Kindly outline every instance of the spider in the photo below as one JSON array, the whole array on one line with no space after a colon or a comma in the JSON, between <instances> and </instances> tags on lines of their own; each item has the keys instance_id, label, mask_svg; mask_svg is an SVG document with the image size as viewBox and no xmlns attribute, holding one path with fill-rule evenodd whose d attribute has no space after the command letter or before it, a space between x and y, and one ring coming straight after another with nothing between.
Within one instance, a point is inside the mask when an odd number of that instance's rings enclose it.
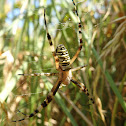
<instances>
[{"instance_id":1,"label":"spider","mask_svg":"<svg viewBox=\"0 0 126 126\"><path fill-rule=\"evenodd\" d=\"M49 34L47 25L46 21L45 8L44 11L44 21L46 30L47 38L49 42L54 59L55 59L56 69L59 72L57 73L41 73L25 74L21 74L19 75L29 76L27 75L36 76L40 76L44 75L49 76L58 75L58 78L55 84L48 95L47 94L47 98L44 101L34 112L29 115L24 117L24 118L17 120L11 122L13 122L22 121L26 119L30 118L34 116L38 113L50 103L55 95L59 88L62 84L67 85L71 82L72 82L84 92L89 98L92 102L94 105L94 101L89 95L88 90L84 84L75 80L72 76L72 72L75 71L76 71L85 67L85 66L86 65L71 69L71 65L75 60L78 56L82 48L83 41L82 40L81 23L80 19L78 15L78 10L77 12L76 6L74 0L72 0L73 4L75 8L76 14L78 19L79 35L80 44L77 51L71 60L67 50L63 44L59 44L55 51L54 47L50 34Z\"/></svg>"}]
</instances>

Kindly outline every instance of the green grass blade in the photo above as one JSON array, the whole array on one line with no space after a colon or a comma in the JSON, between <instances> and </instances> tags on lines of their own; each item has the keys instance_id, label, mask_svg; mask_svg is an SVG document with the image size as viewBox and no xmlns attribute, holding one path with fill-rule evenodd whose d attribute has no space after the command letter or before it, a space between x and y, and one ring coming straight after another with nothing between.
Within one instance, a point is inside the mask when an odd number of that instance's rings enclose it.
<instances>
[{"instance_id":1,"label":"green grass blade","mask_svg":"<svg viewBox=\"0 0 126 126\"><path fill-rule=\"evenodd\" d=\"M117 88L111 76L107 70L104 71L103 68L103 64L101 60L100 61L99 56L94 47L93 46L92 50L96 58L96 59L98 62L100 66L103 71L103 73L104 73L106 78L110 85L110 86L117 97L121 105L125 112L126 112L126 103L123 99L123 98Z\"/></svg>"}]
</instances>

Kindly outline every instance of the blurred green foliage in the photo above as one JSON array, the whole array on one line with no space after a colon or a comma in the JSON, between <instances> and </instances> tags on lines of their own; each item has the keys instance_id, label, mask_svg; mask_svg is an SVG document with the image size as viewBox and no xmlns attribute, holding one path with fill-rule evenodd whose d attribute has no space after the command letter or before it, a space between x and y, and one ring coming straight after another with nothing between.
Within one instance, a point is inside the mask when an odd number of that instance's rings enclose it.
<instances>
[{"instance_id":1,"label":"blurred green foliage","mask_svg":"<svg viewBox=\"0 0 126 126\"><path fill-rule=\"evenodd\" d=\"M18 125L30 126L32 125L37 126L41 125L74 126L82 126L93 125L97 126L106 125L104 126L112 125L110 126L126 125L125 117L126 105L125 99L126 93L126 18L126 2L119 0L111 1L95 0L91 1L85 0L79 1L75 1L78 10L82 25L83 41L83 48L76 61L72 64L72 68L86 64L87 64L86 70L81 70L73 73L74 77L85 84L89 90L95 101L94 105L87 106L89 102L87 96L83 93L74 85L72 83L66 87L62 87L56 95L54 100L39 114L35 117L21 122L13 123L10 121L20 119L24 116L21 112L25 113L28 115L36 109L46 97L51 88L55 83L57 77L48 77L44 76L38 77L25 76L20 76L17 74L26 73L56 72L54 60L46 37L46 33L43 18L43 11L45 7L48 27L54 43L55 47L59 44L64 44L67 49L72 59L78 47L78 33L77 16L76 18L74 7L71 0L61 0L60 2L56 0L34 0L16 1L1 0L0 3L0 104L0 126Z\"/></svg>"}]
</instances>

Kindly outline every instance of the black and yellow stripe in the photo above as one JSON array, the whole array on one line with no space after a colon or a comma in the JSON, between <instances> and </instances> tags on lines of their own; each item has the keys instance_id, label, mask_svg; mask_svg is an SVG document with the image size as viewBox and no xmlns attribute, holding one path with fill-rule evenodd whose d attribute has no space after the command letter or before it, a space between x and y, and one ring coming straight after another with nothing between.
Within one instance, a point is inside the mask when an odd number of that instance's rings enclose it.
<instances>
[{"instance_id":1,"label":"black and yellow stripe","mask_svg":"<svg viewBox=\"0 0 126 126\"><path fill-rule=\"evenodd\" d=\"M44 10L44 21L46 29L47 37L48 40L51 48L51 50L54 54L55 49L54 51L54 47L51 37L51 35L49 34L47 25L45 13L45 7Z\"/></svg>"},{"instance_id":2,"label":"black and yellow stripe","mask_svg":"<svg viewBox=\"0 0 126 126\"><path fill-rule=\"evenodd\" d=\"M82 65L84 66L75 67L77 68L72 68L71 71L72 72L85 68L87 65Z\"/></svg>"},{"instance_id":3,"label":"black and yellow stripe","mask_svg":"<svg viewBox=\"0 0 126 126\"><path fill-rule=\"evenodd\" d=\"M45 11L45 7L44 10L44 20L46 29L47 37L48 40L50 45L51 50L53 54L55 61L57 71L59 68L59 61L57 56L56 55L53 43L51 37L51 35L49 34L46 20Z\"/></svg>"},{"instance_id":4,"label":"black and yellow stripe","mask_svg":"<svg viewBox=\"0 0 126 126\"><path fill-rule=\"evenodd\" d=\"M32 73L30 74L19 74L17 75L28 76L44 76L44 75L49 77L50 76L55 76L59 74L57 73Z\"/></svg>"},{"instance_id":5,"label":"black and yellow stripe","mask_svg":"<svg viewBox=\"0 0 126 126\"><path fill-rule=\"evenodd\" d=\"M75 8L75 10L78 20L79 24L78 22L79 33L80 45L79 49L80 48L82 48L82 43L83 43L82 39L82 35L81 26L82 28L81 23L78 13L75 2L73 1L75 0L72 0L73 4Z\"/></svg>"},{"instance_id":6,"label":"black and yellow stripe","mask_svg":"<svg viewBox=\"0 0 126 126\"><path fill-rule=\"evenodd\" d=\"M73 57L70 62L70 64L72 64L78 56L82 48L83 43L82 36L81 26L82 28L81 23L78 13L75 2L73 1L75 0L72 0L73 4L75 8L75 10L78 20L78 24L79 32L79 36L80 44L76 53Z\"/></svg>"},{"instance_id":7,"label":"black and yellow stripe","mask_svg":"<svg viewBox=\"0 0 126 126\"><path fill-rule=\"evenodd\" d=\"M69 54L67 50L63 44L59 44L56 49L56 56L58 56L59 63L59 67L64 71L67 71L71 69L70 62L70 58Z\"/></svg>"},{"instance_id":8,"label":"black and yellow stripe","mask_svg":"<svg viewBox=\"0 0 126 126\"><path fill-rule=\"evenodd\" d=\"M93 99L93 98L90 97L88 90L84 84L79 82L78 82L72 78L71 81L72 82L77 86L81 89L79 90L82 90L88 97L92 103L93 105L95 103Z\"/></svg>"},{"instance_id":9,"label":"black and yellow stripe","mask_svg":"<svg viewBox=\"0 0 126 126\"><path fill-rule=\"evenodd\" d=\"M55 95L60 86L62 82L59 78L56 83L53 87L51 91L48 95L47 97L41 105L32 113L28 116L25 117L21 119L12 121L13 122L17 122L25 120L34 116L38 113L50 103Z\"/></svg>"},{"instance_id":10,"label":"black and yellow stripe","mask_svg":"<svg viewBox=\"0 0 126 126\"><path fill-rule=\"evenodd\" d=\"M74 0L72 0L78 19L79 35L80 44L76 53L72 59L71 61L67 50L64 45L60 44L57 46L56 50L54 50L54 46L50 35L48 31L48 29L45 14L45 8L44 11L44 20L46 29L47 37L48 40L55 60L56 65L56 69L60 71L58 75L59 75L55 85L53 87L51 91L48 95L46 99L43 102L34 112L27 116L26 116L22 119L16 120L11 122L16 122L25 120L26 119L30 118L34 116L38 113L50 103L58 90L62 82L70 83L68 82L70 81L72 82L81 89L89 98L92 102L94 105L94 101L89 95L88 90L84 84L79 82L78 82L72 78L71 72L78 70L85 67L85 66L78 67L74 69L71 69L71 65L78 56L82 48L83 41L82 40L81 24L77 9L76 10L76 6ZM57 75L57 73L34 73L32 74L20 74L18 75L29 76L40 76L44 75L49 76Z\"/></svg>"}]
</instances>

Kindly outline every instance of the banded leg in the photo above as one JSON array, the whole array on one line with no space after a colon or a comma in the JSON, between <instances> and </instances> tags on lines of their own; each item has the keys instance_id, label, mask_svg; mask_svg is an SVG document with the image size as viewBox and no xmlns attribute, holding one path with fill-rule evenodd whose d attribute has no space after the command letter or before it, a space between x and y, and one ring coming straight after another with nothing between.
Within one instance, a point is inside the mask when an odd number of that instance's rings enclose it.
<instances>
[{"instance_id":1,"label":"banded leg","mask_svg":"<svg viewBox=\"0 0 126 126\"><path fill-rule=\"evenodd\" d=\"M88 65L85 65L81 66L71 69L71 72L73 72L81 69L86 67Z\"/></svg>"},{"instance_id":2,"label":"banded leg","mask_svg":"<svg viewBox=\"0 0 126 126\"><path fill-rule=\"evenodd\" d=\"M76 13L78 20L79 34L79 36L80 44L76 53L73 57L70 62L70 64L72 64L78 56L82 48L83 41L82 40L82 34L81 27L81 23L78 13L74 0L72 0L73 4L75 8Z\"/></svg>"},{"instance_id":3,"label":"banded leg","mask_svg":"<svg viewBox=\"0 0 126 126\"><path fill-rule=\"evenodd\" d=\"M59 68L59 64L58 57L56 55L53 43L51 37L51 35L49 34L46 20L45 11L45 7L44 10L44 21L46 29L47 38L49 42L51 49L52 52L55 60L56 66L57 71Z\"/></svg>"},{"instance_id":4,"label":"banded leg","mask_svg":"<svg viewBox=\"0 0 126 126\"><path fill-rule=\"evenodd\" d=\"M19 74L17 75L28 76L44 76L44 75L49 77L50 76L55 76L59 74L57 73L33 73L31 74Z\"/></svg>"},{"instance_id":5,"label":"banded leg","mask_svg":"<svg viewBox=\"0 0 126 126\"><path fill-rule=\"evenodd\" d=\"M47 97L41 105L32 113L28 116L25 117L21 119L12 121L12 122L16 122L25 120L34 116L38 113L50 103L55 95L60 86L62 82L61 79L58 79L56 83L53 87L51 91L48 95Z\"/></svg>"},{"instance_id":6,"label":"banded leg","mask_svg":"<svg viewBox=\"0 0 126 126\"><path fill-rule=\"evenodd\" d=\"M84 84L79 82L78 82L72 78L71 81L72 82L77 86L81 89L79 90L82 90L88 97L91 101L93 105L95 103L93 99L93 98L90 97L89 94L88 90Z\"/></svg>"}]
</instances>

